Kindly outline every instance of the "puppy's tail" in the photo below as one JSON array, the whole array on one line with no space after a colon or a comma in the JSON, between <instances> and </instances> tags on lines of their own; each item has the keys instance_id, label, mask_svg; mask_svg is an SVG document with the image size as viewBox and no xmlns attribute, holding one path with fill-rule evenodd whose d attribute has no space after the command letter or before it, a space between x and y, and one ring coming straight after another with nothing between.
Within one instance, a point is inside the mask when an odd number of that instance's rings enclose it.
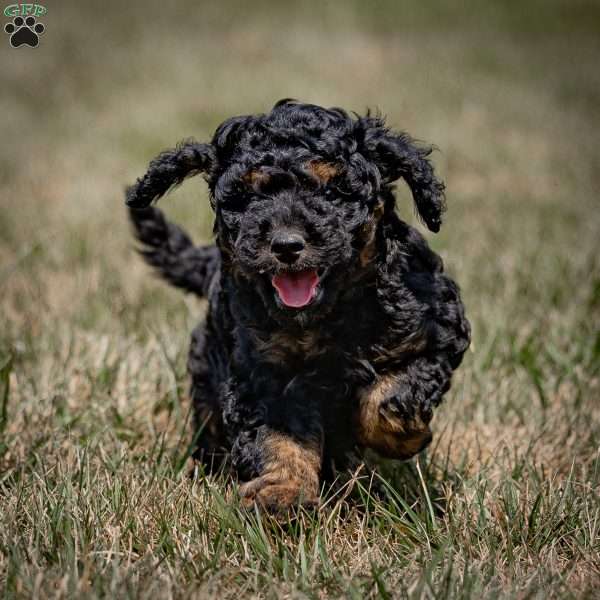
<instances>
[{"instance_id":1,"label":"puppy's tail","mask_svg":"<svg viewBox=\"0 0 600 600\"><path fill-rule=\"evenodd\" d=\"M216 246L195 246L186 232L179 227L167 221L161 211L154 207L139 209L129 208L129 214L137 239L143 244L139 251L147 263L154 267L158 273L172 285L201 296L206 296L210 283L220 264L220 255Z\"/></svg>"}]
</instances>

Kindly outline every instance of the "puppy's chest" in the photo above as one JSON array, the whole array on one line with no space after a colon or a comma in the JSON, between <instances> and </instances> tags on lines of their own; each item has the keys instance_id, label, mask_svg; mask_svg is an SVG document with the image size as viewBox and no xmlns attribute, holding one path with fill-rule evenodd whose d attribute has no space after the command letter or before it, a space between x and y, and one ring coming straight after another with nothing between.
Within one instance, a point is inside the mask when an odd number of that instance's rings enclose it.
<instances>
[{"instance_id":1,"label":"puppy's chest","mask_svg":"<svg viewBox=\"0 0 600 600\"><path fill-rule=\"evenodd\" d=\"M268 334L258 334L254 336L255 350L263 361L281 366L287 364L293 365L299 363L318 361L320 359L326 359L338 352L338 346L331 337L316 330L309 330L300 332L275 331Z\"/></svg>"},{"instance_id":2,"label":"puppy's chest","mask_svg":"<svg viewBox=\"0 0 600 600\"><path fill-rule=\"evenodd\" d=\"M322 371L342 369L348 361L361 360L368 360L379 353L376 334L374 330L366 330L356 321L343 328L329 328L324 327L296 332L275 331L268 334L254 336L255 347L261 361L283 367L288 366L294 369L308 366Z\"/></svg>"},{"instance_id":3,"label":"puppy's chest","mask_svg":"<svg viewBox=\"0 0 600 600\"><path fill-rule=\"evenodd\" d=\"M326 377L328 372L333 375L353 368L357 361L370 363L377 371L404 360L407 356L422 349L422 342L419 325L415 323L415 330L410 332L397 332L390 322L388 317L374 302L354 308L351 312L346 310L311 328L290 330L284 329L272 329L268 331L251 328L250 342L256 357L260 362L271 364L284 369L288 368L296 371L306 366L316 370Z\"/></svg>"}]
</instances>

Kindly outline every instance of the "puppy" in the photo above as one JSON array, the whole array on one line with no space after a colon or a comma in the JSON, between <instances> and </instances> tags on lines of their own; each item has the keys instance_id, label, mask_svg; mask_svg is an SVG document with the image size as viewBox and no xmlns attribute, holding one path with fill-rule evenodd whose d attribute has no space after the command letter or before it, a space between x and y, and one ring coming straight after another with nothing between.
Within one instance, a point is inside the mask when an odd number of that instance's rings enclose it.
<instances>
[{"instance_id":1,"label":"puppy","mask_svg":"<svg viewBox=\"0 0 600 600\"><path fill-rule=\"evenodd\" d=\"M448 390L471 337L457 285L444 274L442 260L428 246L422 235L397 216L394 183L402 178L410 189L419 216L431 231L438 232L444 207L444 187L428 158L432 148L416 144L407 134L391 131L380 116L351 116L340 108L329 109L282 99L268 114L235 117L218 126L211 143L184 142L152 159L146 174L127 190L127 204L144 259L172 284L209 300L206 320L193 331L188 362L197 436L196 456L209 470L228 465L238 473L243 501L279 511L295 504L317 504L322 480L344 465L349 455L369 447L384 457L405 460L430 444L432 412ZM202 173L207 181L214 215L214 245L195 246L183 230L167 221L151 204L185 179Z\"/></svg>"}]
</instances>

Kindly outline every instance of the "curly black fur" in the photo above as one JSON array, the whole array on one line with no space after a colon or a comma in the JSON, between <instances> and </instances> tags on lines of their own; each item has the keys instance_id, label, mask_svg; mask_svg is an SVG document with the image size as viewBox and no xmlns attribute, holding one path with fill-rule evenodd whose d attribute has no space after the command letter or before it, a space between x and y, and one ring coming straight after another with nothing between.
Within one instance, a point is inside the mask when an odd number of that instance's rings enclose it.
<instances>
[{"instance_id":1,"label":"curly black fur","mask_svg":"<svg viewBox=\"0 0 600 600\"><path fill-rule=\"evenodd\" d=\"M444 204L444 189L427 157L432 149L416 144L407 134L390 131L380 116L349 116L345 111L282 100L266 115L235 117L220 125L209 145L189 141L154 158L147 173L127 191L127 204L144 256L170 283L209 299L207 320L193 332L189 363L198 434L197 456L211 467L229 459L242 480L248 481L245 496L281 507L299 499L315 469L319 478L357 447L370 446L390 457L405 458L418 451L432 439L427 426L468 346L470 332L456 284L444 274L442 262L418 231L400 220L395 211L394 182L402 177L410 188L418 214L432 231L439 231ZM179 227L168 223L159 210L148 205L190 175L205 173L215 214L216 245L197 248ZM273 277L292 273L317 273L319 283L311 302L300 308L289 307L273 287ZM287 253L290 238L300 244L285 255L274 244L282 235Z\"/></svg>"}]
</instances>

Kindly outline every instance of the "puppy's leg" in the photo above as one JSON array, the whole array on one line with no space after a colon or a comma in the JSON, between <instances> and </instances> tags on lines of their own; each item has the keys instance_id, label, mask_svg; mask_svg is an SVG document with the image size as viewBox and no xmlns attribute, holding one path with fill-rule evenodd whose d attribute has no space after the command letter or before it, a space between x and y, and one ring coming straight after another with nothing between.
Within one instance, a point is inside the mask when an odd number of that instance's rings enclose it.
<instances>
[{"instance_id":1,"label":"puppy's leg","mask_svg":"<svg viewBox=\"0 0 600 600\"><path fill-rule=\"evenodd\" d=\"M249 505L256 503L270 510L282 510L294 505L313 506L318 504L322 451L322 440L313 436L302 439L274 430L266 428L261 432L258 442L262 458L261 475L239 487L244 504Z\"/></svg>"},{"instance_id":2,"label":"puppy's leg","mask_svg":"<svg viewBox=\"0 0 600 600\"><path fill-rule=\"evenodd\" d=\"M215 340L210 327L212 321L209 313L206 325L202 324L196 327L192 333L191 342L188 358L188 372L191 377L191 386L190 390L194 411L194 439L195 445L194 458L202 463L206 473L218 472L226 462L229 451L227 440L223 425L221 409L218 403L220 386L218 381L225 376L223 369L215 358Z\"/></svg>"},{"instance_id":3,"label":"puppy's leg","mask_svg":"<svg viewBox=\"0 0 600 600\"><path fill-rule=\"evenodd\" d=\"M355 419L356 437L360 445L371 448L383 456L398 459L408 459L424 449L432 441L432 434L429 426L432 416L433 407L438 404L443 394L449 389L452 370L451 365L441 357L434 358L420 357L415 359L400 372L379 375L376 382L360 391Z\"/></svg>"},{"instance_id":4,"label":"puppy's leg","mask_svg":"<svg viewBox=\"0 0 600 600\"><path fill-rule=\"evenodd\" d=\"M411 272L389 280L383 297L395 298L394 282L399 281L414 302L421 305L414 322L419 324L419 329L405 329L411 322L401 304L388 306L387 311L392 323L391 329L404 333L404 339L420 332L423 342L422 347L415 348L416 356L402 356L403 349L394 356L393 344L386 373L378 377L375 383L361 390L355 420L356 436L360 444L374 449L384 456L401 459L409 458L420 451L430 443L432 436L429 426L434 408L439 405L444 394L449 390L453 370L458 367L470 342L470 326L464 315L464 310L456 284L440 272L433 273Z\"/></svg>"},{"instance_id":5,"label":"puppy's leg","mask_svg":"<svg viewBox=\"0 0 600 600\"><path fill-rule=\"evenodd\" d=\"M320 400L297 377L278 397L271 396L254 405L253 416L247 415L243 419L245 423L254 422L254 427L239 432L232 451L233 462L242 478L251 479L239 487L245 505L256 503L271 510L281 510L297 504L314 505L318 503L324 439Z\"/></svg>"}]
</instances>

